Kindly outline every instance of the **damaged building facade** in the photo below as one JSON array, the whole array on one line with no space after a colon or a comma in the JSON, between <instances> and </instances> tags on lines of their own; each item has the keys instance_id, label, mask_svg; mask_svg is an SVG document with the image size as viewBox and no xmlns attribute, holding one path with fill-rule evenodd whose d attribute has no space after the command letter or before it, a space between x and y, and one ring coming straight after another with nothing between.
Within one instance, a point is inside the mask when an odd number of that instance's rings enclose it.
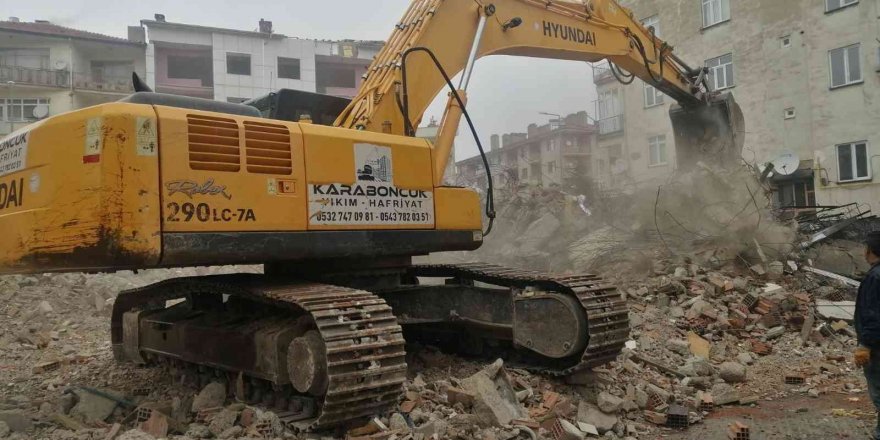
<instances>
[{"instance_id":1,"label":"damaged building facade","mask_svg":"<svg viewBox=\"0 0 880 440\"><path fill-rule=\"evenodd\" d=\"M744 112L746 129L743 159L748 163L762 165L788 153L800 160L799 168L771 176L777 206L845 205L853 202L869 209L880 194L875 176L880 166L875 160L880 139L877 127L880 54L877 37L878 2L845 0L767 2L758 0L621 0L645 25L654 27L658 36L671 44L682 59L702 63L710 69L709 83L714 89L732 92ZM627 87L618 83L606 65L596 65L593 77L598 89L597 113L599 136L593 171L602 187L617 189L656 185L672 174L675 167L675 145L668 110L674 102L640 80Z\"/></svg>"},{"instance_id":2,"label":"damaged building facade","mask_svg":"<svg viewBox=\"0 0 880 440\"><path fill-rule=\"evenodd\" d=\"M44 118L72 110L117 100L133 91L131 83L131 72L145 73L145 45L139 42L62 26L43 20L28 22L11 16L7 21L0 21L0 136L4 135Z\"/></svg>"},{"instance_id":3,"label":"damaged building facade","mask_svg":"<svg viewBox=\"0 0 880 440\"><path fill-rule=\"evenodd\" d=\"M491 136L491 150L486 152L494 178L502 185L532 184L548 187L555 186L566 188L577 186L577 182L590 177L591 153L595 144L596 128L585 111L564 116L560 116L543 125L530 124L525 133L511 133ZM456 184L485 189L486 182L484 166L480 155L456 163Z\"/></svg>"},{"instance_id":4,"label":"damaged building facade","mask_svg":"<svg viewBox=\"0 0 880 440\"><path fill-rule=\"evenodd\" d=\"M155 91L237 103L285 88L320 93L349 98L354 96L369 65L384 43L371 41L329 41L294 38L273 31L271 21L261 20L257 32L170 22L157 13L154 20L141 20L141 26L130 27L128 31L146 43L146 81Z\"/></svg>"}]
</instances>

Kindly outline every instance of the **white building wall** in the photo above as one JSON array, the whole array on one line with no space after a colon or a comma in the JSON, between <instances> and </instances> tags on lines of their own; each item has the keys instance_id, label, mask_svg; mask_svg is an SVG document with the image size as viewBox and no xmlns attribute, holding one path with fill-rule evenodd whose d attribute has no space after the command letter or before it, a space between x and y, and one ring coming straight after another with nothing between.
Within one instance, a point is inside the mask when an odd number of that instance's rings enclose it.
<instances>
[{"instance_id":1,"label":"white building wall","mask_svg":"<svg viewBox=\"0 0 880 440\"><path fill-rule=\"evenodd\" d=\"M316 88L315 73L315 60L316 46L314 41L290 38L278 39L269 39L230 34L212 33L215 99L224 101L230 98L255 98L282 88L287 88L314 92ZM227 73L227 53L249 54L251 58L251 75L236 75ZM278 77L278 57L300 59L300 80L288 79Z\"/></svg>"}]
</instances>

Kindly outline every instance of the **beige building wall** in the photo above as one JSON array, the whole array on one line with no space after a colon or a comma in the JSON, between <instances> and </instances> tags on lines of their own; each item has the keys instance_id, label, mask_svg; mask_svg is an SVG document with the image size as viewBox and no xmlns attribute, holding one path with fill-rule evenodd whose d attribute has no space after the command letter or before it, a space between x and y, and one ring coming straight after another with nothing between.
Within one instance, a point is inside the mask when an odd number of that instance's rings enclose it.
<instances>
[{"instance_id":1,"label":"beige building wall","mask_svg":"<svg viewBox=\"0 0 880 440\"><path fill-rule=\"evenodd\" d=\"M744 159L751 163L765 163L788 151L796 152L808 167L812 159L817 204L837 205L855 201L872 204L880 210L880 193L877 188L879 165L872 157L880 154L880 84L878 51L880 32L878 1L862 0L843 8L826 13L826 0L729 0L731 19L703 28L702 0L620 0L621 4L632 9L637 19L659 17L659 35L675 48L676 54L694 67L702 66L711 58L732 54L734 79L730 90L741 106L746 120ZM624 129L620 135L600 137L599 151L621 144L628 164L616 183L650 184L674 171L674 144L668 113L671 100L667 97L663 106L644 108L644 84L639 79L629 86L619 85L612 77L612 82L596 84L600 92L614 87L622 90ZM856 183L839 183L837 144L866 141L871 172L869 179ZM829 51L859 43L861 82L838 88L831 88ZM648 138L662 134L666 136L668 166L648 166L649 151ZM607 170L597 170L597 175L611 175Z\"/></svg>"}]
</instances>

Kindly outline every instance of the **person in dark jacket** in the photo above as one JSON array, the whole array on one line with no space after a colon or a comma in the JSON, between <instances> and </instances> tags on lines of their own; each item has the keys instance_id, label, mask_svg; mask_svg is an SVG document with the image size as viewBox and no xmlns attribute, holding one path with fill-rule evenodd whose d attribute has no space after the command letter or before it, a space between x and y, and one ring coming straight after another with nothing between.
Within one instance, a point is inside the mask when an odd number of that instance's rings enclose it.
<instances>
[{"instance_id":1,"label":"person in dark jacket","mask_svg":"<svg viewBox=\"0 0 880 440\"><path fill-rule=\"evenodd\" d=\"M880 232L870 232L866 241L865 259L872 267L861 283L857 295L854 318L854 324L857 336L858 346L854 353L854 362L857 367L862 367L867 381L869 395L878 413L878 420L872 438L880 440Z\"/></svg>"}]
</instances>

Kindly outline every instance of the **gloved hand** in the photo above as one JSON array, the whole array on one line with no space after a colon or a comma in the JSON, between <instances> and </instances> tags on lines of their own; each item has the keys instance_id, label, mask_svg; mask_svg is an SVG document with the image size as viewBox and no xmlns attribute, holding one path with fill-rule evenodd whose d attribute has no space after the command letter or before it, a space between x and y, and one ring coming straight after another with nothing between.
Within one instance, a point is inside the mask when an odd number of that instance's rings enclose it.
<instances>
[{"instance_id":1,"label":"gloved hand","mask_svg":"<svg viewBox=\"0 0 880 440\"><path fill-rule=\"evenodd\" d=\"M869 363L871 351L869 348L859 346L854 353L854 362L857 367L864 367Z\"/></svg>"}]
</instances>

